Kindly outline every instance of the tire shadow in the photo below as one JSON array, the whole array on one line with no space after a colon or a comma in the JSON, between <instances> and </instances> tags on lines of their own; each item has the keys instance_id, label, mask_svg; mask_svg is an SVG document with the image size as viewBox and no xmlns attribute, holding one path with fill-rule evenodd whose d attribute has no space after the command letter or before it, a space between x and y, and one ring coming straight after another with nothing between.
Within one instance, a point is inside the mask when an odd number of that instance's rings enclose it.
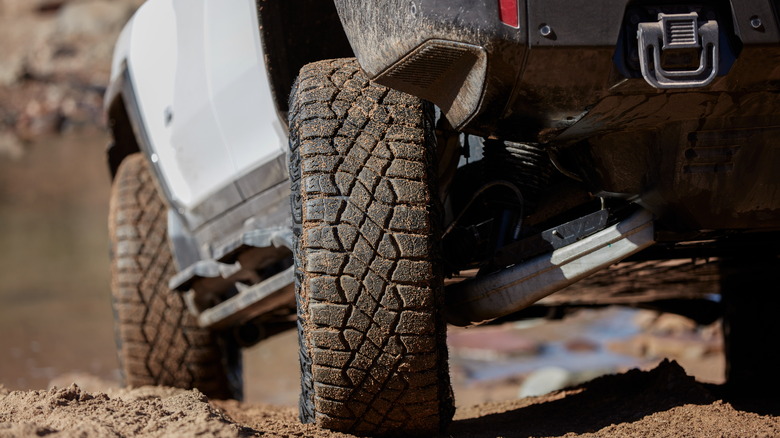
<instances>
[{"instance_id":1,"label":"tire shadow","mask_svg":"<svg viewBox=\"0 0 780 438\"><path fill-rule=\"evenodd\" d=\"M631 370L623 374L604 376L578 386L544 396L518 400L514 402L488 405L467 409L461 416L471 417L454 421L447 435L454 438L479 437L495 437L558 436L570 433L579 434L599 431L609 425L634 422L654 413L666 411L685 404L704 405L714 403L718 399L673 361L664 360L652 371Z\"/></svg>"}]
</instances>

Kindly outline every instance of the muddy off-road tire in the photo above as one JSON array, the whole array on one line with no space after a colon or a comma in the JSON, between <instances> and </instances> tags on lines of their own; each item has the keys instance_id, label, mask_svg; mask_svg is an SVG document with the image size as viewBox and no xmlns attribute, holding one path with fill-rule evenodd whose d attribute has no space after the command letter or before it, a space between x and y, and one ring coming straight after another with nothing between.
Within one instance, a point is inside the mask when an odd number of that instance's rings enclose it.
<instances>
[{"instance_id":1,"label":"muddy off-road tire","mask_svg":"<svg viewBox=\"0 0 780 438\"><path fill-rule=\"evenodd\" d=\"M780 378L777 373L780 368L780 347L776 344L780 336L780 322L777 317L780 306L780 292L777 281L780 270L780 260L773 247L765 250L746 250L721 260L719 264L724 311L723 326L726 363L726 386L731 394L740 397L777 398L780 391Z\"/></svg>"},{"instance_id":2,"label":"muddy off-road tire","mask_svg":"<svg viewBox=\"0 0 780 438\"><path fill-rule=\"evenodd\" d=\"M111 283L117 344L120 366L126 384L131 386L162 385L188 389L196 388L211 398L242 398L240 350L225 337L198 327L195 319L188 311L181 294L168 289L168 281L175 272L167 234L167 208L158 194L145 159L141 154L133 154L121 163L112 187L109 212L109 231L112 256L111 267L112 279Z\"/></svg>"},{"instance_id":3,"label":"muddy off-road tire","mask_svg":"<svg viewBox=\"0 0 780 438\"><path fill-rule=\"evenodd\" d=\"M432 134L432 108L418 99L370 82L353 58L312 63L303 68L290 96L290 130L293 225L296 238L295 257L302 384L300 420L334 430L363 435L406 434L435 434L447 426L453 414L453 398L449 379L445 324L442 316L443 290L440 262L440 228L435 176L435 140Z\"/></svg>"}]
</instances>

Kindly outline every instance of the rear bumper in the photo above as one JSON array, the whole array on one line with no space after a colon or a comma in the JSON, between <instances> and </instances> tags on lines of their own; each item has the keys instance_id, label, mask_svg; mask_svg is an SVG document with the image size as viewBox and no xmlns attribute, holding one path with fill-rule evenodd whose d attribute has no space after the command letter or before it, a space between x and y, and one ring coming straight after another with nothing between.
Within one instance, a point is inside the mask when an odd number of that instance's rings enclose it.
<instances>
[{"instance_id":1,"label":"rear bumper","mask_svg":"<svg viewBox=\"0 0 780 438\"><path fill-rule=\"evenodd\" d=\"M733 0L710 6L688 6L688 1L660 8L633 6L630 0L518 0L518 28L501 22L498 0L469 1L461 0L389 0L367 4L358 0L335 0L350 43L363 67L375 81L430 100L441 107L453 125L470 133L519 141L554 141L580 122L587 120L590 110L610 96L654 96L660 92L643 80L638 66L631 59L639 22L656 19L658 11L672 12L697 11L700 16L716 20L720 27L720 72L711 84L696 91L714 92L777 91L780 80L780 69L774 68L780 58L780 32L771 0ZM615 125L603 124L603 118L585 130L575 130L564 136L568 141L624 125L627 119L615 118ZM685 93L691 90L664 90L662 94ZM756 17L760 20L760 27L754 27Z\"/></svg>"},{"instance_id":2,"label":"rear bumper","mask_svg":"<svg viewBox=\"0 0 780 438\"><path fill-rule=\"evenodd\" d=\"M335 0L349 40L362 66L375 81L431 101L440 107L454 126L470 134L515 141L545 143L564 168L580 176L590 192L600 196L625 198L642 204L659 218L659 227L675 231L780 228L780 179L774 175L780 166L780 153L775 141L780 119L780 31L772 0L737 0L699 3L658 1L663 7L646 6L654 3L625 0L518 0L518 27L501 22L498 6L505 0L391 0L367 3L357 0ZM711 63L718 73L708 84L695 88L656 89L642 75L637 33L641 23L660 23L659 13L683 15L695 12L704 23L717 22L717 37L708 39L718 50Z\"/></svg>"}]
</instances>

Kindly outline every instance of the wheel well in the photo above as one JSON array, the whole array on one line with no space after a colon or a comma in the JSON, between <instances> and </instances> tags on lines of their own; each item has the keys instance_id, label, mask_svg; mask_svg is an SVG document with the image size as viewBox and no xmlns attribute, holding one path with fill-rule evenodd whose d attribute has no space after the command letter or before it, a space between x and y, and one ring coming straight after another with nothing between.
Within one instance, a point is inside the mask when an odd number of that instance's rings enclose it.
<instances>
[{"instance_id":1,"label":"wheel well","mask_svg":"<svg viewBox=\"0 0 780 438\"><path fill-rule=\"evenodd\" d=\"M140 151L127 110L123 97L120 93L111 103L107 112L108 126L111 131L113 141L110 144L107 151L107 159L112 181L115 176L120 164L127 156Z\"/></svg>"},{"instance_id":2,"label":"wheel well","mask_svg":"<svg viewBox=\"0 0 780 438\"><path fill-rule=\"evenodd\" d=\"M333 0L256 0L263 44L266 56L266 64L277 111L286 127L289 94L293 83L301 67L311 62L335 58L353 57L354 53L348 41L334 4Z\"/></svg>"}]
</instances>

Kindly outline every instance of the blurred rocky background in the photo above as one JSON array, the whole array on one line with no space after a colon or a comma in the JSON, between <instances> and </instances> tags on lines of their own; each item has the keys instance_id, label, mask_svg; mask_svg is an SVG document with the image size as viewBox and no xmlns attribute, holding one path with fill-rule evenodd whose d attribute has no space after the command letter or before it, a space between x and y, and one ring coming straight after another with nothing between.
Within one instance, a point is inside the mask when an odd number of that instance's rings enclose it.
<instances>
[{"instance_id":1,"label":"blurred rocky background","mask_svg":"<svg viewBox=\"0 0 780 438\"><path fill-rule=\"evenodd\" d=\"M25 144L47 135L86 126L102 126L101 111L103 93L108 80L113 46L122 27L143 0L0 0L0 129L0 155L17 159L25 153Z\"/></svg>"},{"instance_id":2,"label":"blurred rocky background","mask_svg":"<svg viewBox=\"0 0 780 438\"><path fill-rule=\"evenodd\" d=\"M13 389L45 388L54 377L69 373L86 373L115 381L119 380L113 342L112 316L109 298L108 245L106 220L110 183L104 152L110 137L102 119L102 98L109 79L111 54L122 27L142 1L138 0L0 0L0 359L0 384Z\"/></svg>"}]
</instances>

